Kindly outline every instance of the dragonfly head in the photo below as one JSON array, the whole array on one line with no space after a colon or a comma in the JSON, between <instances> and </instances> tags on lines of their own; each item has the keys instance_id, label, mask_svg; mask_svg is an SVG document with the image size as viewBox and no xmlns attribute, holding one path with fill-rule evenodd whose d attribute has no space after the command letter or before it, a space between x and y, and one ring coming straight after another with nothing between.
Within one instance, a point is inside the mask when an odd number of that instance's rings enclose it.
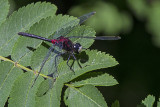
<instances>
[{"instance_id":1,"label":"dragonfly head","mask_svg":"<svg viewBox=\"0 0 160 107\"><path fill-rule=\"evenodd\" d=\"M78 43L74 44L74 45L73 49L74 47L74 52L78 54L79 53L81 52L82 48L82 47L80 43Z\"/></svg>"}]
</instances>

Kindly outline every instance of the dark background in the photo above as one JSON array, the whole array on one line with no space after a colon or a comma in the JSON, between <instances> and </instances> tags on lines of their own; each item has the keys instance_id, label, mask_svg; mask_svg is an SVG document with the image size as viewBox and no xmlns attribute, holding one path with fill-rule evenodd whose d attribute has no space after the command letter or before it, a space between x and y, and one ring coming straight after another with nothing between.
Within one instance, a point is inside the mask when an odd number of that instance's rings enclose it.
<instances>
[{"instance_id":1,"label":"dark background","mask_svg":"<svg viewBox=\"0 0 160 107\"><path fill-rule=\"evenodd\" d=\"M42 0L47 2L51 2L57 6L58 8L57 14L69 14L75 16L79 16L91 11L96 11L97 13L94 20L90 19L91 21L86 24L94 28L97 33L96 35L120 35L122 40L116 41L96 41L91 47L91 49L96 49L110 54L114 56L119 63L119 65L111 68L100 70L108 73L114 77L119 83L118 85L110 87L98 87L104 96L106 101L109 106L116 100L119 100L121 107L134 107L140 104L142 100L150 94L155 96L157 101L159 97L160 91L160 87L159 82L160 80L159 75L160 77L159 67L160 63L159 59L160 53L160 48L159 42L160 34L158 30L159 24L160 17L156 11L156 4L160 3L155 0L138 0L141 2L130 0L100 0L101 3L97 5L98 4L96 0L52 0L54 1L48 0ZM37 0L10 0L11 5L10 12L11 14L15 10L30 3L37 2ZM101 22L101 19L105 20L109 20L108 22ZM107 27L109 22L114 26ZM107 17L111 17L115 20L112 21ZM121 26L117 29L116 28L119 24L121 22ZM103 7L100 4L108 4ZM111 14L116 14L116 17ZM114 9L117 9L116 13ZM158 18L159 20L154 20ZM108 30L104 28L108 28Z\"/></svg>"}]
</instances>

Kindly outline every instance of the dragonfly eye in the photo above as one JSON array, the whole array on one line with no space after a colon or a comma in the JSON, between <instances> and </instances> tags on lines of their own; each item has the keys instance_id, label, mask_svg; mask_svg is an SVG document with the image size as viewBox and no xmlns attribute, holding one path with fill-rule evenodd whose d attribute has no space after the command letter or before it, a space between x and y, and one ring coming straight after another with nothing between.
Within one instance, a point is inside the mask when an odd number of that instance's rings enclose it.
<instances>
[{"instance_id":1,"label":"dragonfly eye","mask_svg":"<svg viewBox=\"0 0 160 107\"><path fill-rule=\"evenodd\" d=\"M76 43L75 45L74 43L74 52L78 54L79 53L81 52L82 48L82 47L80 43Z\"/></svg>"}]
</instances>

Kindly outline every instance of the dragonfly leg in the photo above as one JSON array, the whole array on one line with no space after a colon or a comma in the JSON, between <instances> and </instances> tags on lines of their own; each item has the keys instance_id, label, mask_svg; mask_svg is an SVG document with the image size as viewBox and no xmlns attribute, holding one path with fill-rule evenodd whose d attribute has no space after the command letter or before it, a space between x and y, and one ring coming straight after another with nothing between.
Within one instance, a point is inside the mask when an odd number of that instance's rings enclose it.
<instances>
[{"instance_id":1,"label":"dragonfly leg","mask_svg":"<svg viewBox=\"0 0 160 107\"><path fill-rule=\"evenodd\" d=\"M57 58L65 53L61 53L59 52L55 57L55 64L56 74L58 72L57 67ZM48 76L53 77L53 76L55 72L52 73L47 75Z\"/></svg>"},{"instance_id":2,"label":"dragonfly leg","mask_svg":"<svg viewBox=\"0 0 160 107\"><path fill-rule=\"evenodd\" d=\"M70 70L74 71L73 70L72 67L68 64L70 63L68 63L71 57L70 53L67 60L67 65L69 66Z\"/></svg>"},{"instance_id":3,"label":"dragonfly leg","mask_svg":"<svg viewBox=\"0 0 160 107\"><path fill-rule=\"evenodd\" d=\"M77 62L80 68L82 68L82 66L80 64L78 60L77 61Z\"/></svg>"},{"instance_id":4,"label":"dragonfly leg","mask_svg":"<svg viewBox=\"0 0 160 107\"><path fill-rule=\"evenodd\" d=\"M72 52L72 55L74 59L74 62L76 60L80 68L82 68L82 67L79 62L76 58L74 54ZM72 65L72 67L74 63L73 61Z\"/></svg>"},{"instance_id":5,"label":"dragonfly leg","mask_svg":"<svg viewBox=\"0 0 160 107\"><path fill-rule=\"evenodd\" d=\"M51 48L50 46L49 51L43 61L41 65L41 67L39 71L37 76L35 78L31 87L33 87L33 85L34 85L36 81L39 76L39 75L41 72L44 66L50 55L54 48L52 46Z\"/></svg>"},{"instance_id":6,"label":"dragonfly leg","mask_svg":"<svg viewBox=\"0 0 160 107\"><path fill-rule=\"evenodd\" d=\"M79 66L82 68L78 61L73 53L71 55L70 53L67 61L67 65L70 67L70 71L71 70L75 73L73 69L72 70L73 63L74 65L75 59L77 61ZM71 67L68 63L70 59L70 56L72 55L74 59L72 65L71 63Z\"/></svg>"},{"instance_id":7,"label":"dragonfly leg","mask_svg":"<svg viewBox=\"0 0 160 107\"><path fill-rule=\"evenodd\" d=\"M69 66L70 70L74 72L74 70L72 68L73 63L70 67L69 63L70 57L71 55L69 53L69 56L67 60L67 65Z\"/></svg>"}]
</instances>

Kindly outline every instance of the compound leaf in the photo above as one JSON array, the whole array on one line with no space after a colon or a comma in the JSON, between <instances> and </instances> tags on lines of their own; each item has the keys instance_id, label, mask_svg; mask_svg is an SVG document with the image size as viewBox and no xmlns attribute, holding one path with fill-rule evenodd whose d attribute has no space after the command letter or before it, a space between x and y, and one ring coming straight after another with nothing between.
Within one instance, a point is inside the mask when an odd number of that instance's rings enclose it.
<instances>
[{"instance_id":1,"label":"compound leaf","mask_svg":"<svg viewBox=\"0 0 160 107\"><path fill-rule=\"evenodd\" d=\"M98 90L97 88L91 85L86 85L84 86L79 88L71 87L69 86L65 92L64 101L65 99L65 104L70 107L107 107L107 105L102 95Z\"/></svg>"},{"instance_id":2,"label":"compound leaf","mask_svg":"<svg viewBox=\"0 0 160 107\"><path fill-rule=\"evenodd\" d=\"M36 101L35 103L35 98L37 87L43 79L44 78L39 78L36 82L35 86L31 87L33 82L34 77L33 74L34 73L28 72L27 72L23 74L18 78L17 79L14 84L14 85L10 94L10 97L8 103L9 101L9 106L14 107L23 107L21 106L30 107L35 107Z\"/></svg>"},{"instance_id":3,"label":"compound leaf","mask_svg":"<svg viewBox=\"0 0 160 107\"><path fill-rule=\"evenodd\" d=\"M77 87L89 84L96 86L112 86L118 84L118 83L113 77L108 74L104 73L106 74L99 75L95 77L91 77L87 79L79 81L72 83L73 86ZM90 72L89 75L92 75Z\"/></svg>"},{"instance_id":4,"label":"compound leaf","mask_svg":"<svg viewBox=\"0 0 160 107\"><path fill-rule=\"evenodd\" d=\"M3 107L5 104L8 98L10 93L15 80L18 79L16 78L22 74L22 71L20 69L16 68L15 68L13 64L8 62L1 62L0 65L0 97L1 95L0 105Z\"/></svg>"},{"instance_id":5,"label":"compound leaf","mask_svg":"<svg viewBox=\"0 0 160 107\"><path fill-rule=\"evenodd\" d=\"M32 25L44 18L45 18L54 14L56 10L56 7L53 5L49 3L41 3L40 2L33 4L33 3L28 5L25 7L20 8L19 10L15 12L4 22L2 26L0 26L1 37L0 42L0 54L3 56L7 56L11 54L12 49L14 45L14 44L19 36L17 36L17 33L21 31L25 31L29 29Z\"/></svg>"},{"instance_id":6,"label":"compound leaf","mask_svg":"<svg viewBox=\"0 0 160 107\"><path fill-rule=\"evenodd\" d=\"M99 69L111 67L117 65L118 63L113 57L108 54L106 54L103 52L102 52L95 50L87 50L83 52L78 56L77 56L79 63L78 65L78 63L74 63L73 66L73 70L74 68L75 75L71 75L73 76L69 79L72 80L76 78L81 75L82 75L90 71L96 70ZM69 73L74 72L69 69L69 68L66 63L66 61L64 61L59 64L59 76L64 75L68 75L68 73L71 74ZM73 61L71 60L70 63L71 61L70 65Z\"/></svg>"}]
</instances>

